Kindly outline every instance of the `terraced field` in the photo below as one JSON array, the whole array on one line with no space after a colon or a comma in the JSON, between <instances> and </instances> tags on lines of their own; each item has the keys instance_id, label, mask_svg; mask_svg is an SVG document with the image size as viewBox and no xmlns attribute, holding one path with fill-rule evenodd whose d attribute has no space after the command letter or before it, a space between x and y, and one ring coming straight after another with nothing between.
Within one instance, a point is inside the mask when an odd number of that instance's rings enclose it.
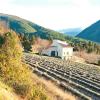
<instances>
[{"instance_id":1,"label":"terraced field","mask_svg":"<svg viewBox=\"0 0 100 100\"><path fill-rule=\"evenodd\" d=\"M29 54L25 54L23 58L24 58L23 61L24 61L28 64L29 64L32 70L39 75L40 75L46 78L56 82L60 87L66 91L68 91L77 96L79 100L100 100L100 68L99 66L84 64L76 62L70 61L64 61L60 59L56 58L49 57L43 56L33 55Z\"/></svg>"}]
</instances>

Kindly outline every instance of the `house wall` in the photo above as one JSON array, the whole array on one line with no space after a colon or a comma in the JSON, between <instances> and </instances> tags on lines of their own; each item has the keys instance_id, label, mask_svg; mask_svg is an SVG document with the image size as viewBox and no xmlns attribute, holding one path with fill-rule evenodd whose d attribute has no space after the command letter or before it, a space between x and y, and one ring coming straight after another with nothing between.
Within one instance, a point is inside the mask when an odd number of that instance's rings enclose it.
<instances>
[{"instance_id":1,"label":"house wall","mask_svg":"<svg viewBox=\"0 0 100 100\"><path fill-rule=\"evenodd\" d=\"M59 44L58 46L58 50L57 48L58 54L58 56L62 58L63 54L63 49Z\"/></svg>"},{"instance_id":2,"label":"house wall","mask_svg":"<svg viewBox=\"0 0 100 100\"><path fill-rule=\"evenodd\" d=\"M73 53L73 48L71 47L66 47L68 48L63 48L63 49L62 53L63 51L62 58L63 59L67 60L67 59L72 57Z\"/></svg>"},{"instance_id":3,"label":"house wall","mask_svg":"<svg viewBox=\"0 0 100 100\"><path fill-rule=\"evenodd\" d=\"M57 48L55 47L51 47L47 49L42 51L42 54L47 54L45 55L51 56L51 51L57 51Z\"/></svg>"},{"instance_id":4,"label":"house wall","mask_svg":"<svg viewBox=\"0 0 100 100\"><path fill-rule=\"evenodd\" d=\"M67 60L67 59L72 57L73 53L73 48L71 47L64 47L60 45L60 44L55 41L54 40L52 45L50 45L52 46L47 49L42 51L42 54L47 54L45 55L51 56L51 52L53 51L57 51L58 52L58 56L62 58L63 59Z\"/></svg>"}]
</instances>

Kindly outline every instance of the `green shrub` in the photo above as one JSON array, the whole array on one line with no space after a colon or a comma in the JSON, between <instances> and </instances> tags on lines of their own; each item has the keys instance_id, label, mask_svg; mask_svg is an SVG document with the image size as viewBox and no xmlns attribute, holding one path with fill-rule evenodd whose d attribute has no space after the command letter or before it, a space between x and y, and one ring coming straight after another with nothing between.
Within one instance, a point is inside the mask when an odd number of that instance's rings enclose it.
<instances>
[{"instance_id":1,"label":"green shrub","mask_svg":"<svg viewBox=\"0 0 100 100\"><path fill-rule=\"evenodd\" d=\"M46 96L44 91L33 84L32 75L32 73L27 65L22 63L21 59L22 55L22 50L20 42L16 34L17 33L11 32L13 33L9 32L3 35L4 43L1 45L0 50L0 77L1 77L3 82L5 82L8 86L12 87L17 94L28 99L29 100L47 100L47 96Z\"/></svg>"}]
</instances>

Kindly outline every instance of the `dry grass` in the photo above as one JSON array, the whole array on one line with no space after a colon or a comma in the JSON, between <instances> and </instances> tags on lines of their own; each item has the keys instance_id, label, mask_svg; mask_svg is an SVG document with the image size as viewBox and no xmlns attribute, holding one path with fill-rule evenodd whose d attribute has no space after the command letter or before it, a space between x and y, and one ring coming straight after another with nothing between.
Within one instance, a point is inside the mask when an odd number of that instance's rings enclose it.
<instances>
[{"instance_id":1,"label":"dry grass","mask_svg":"<svg viewBox=\"0 0 100 100\"><path fill-rule=\"evenodd\" d=\"M75 54L76 56L84 59L87 63L96 64L98 63L98 60L100 60L100 55L94 54L96 53L91 53L89 54L83 51L84 52L76 52Z\"/></svg>"},{"instance_id":2,"label":"dry grass","mask_svg":"<svg viewBox=\"0 0 100 100\"><path fill-rule=\"evenodd\" d=\"M76 100L76 97L69 93L65 92L59 88L52 82L47 80L42 77L41 78L38 76L34 74L33 75L33 80L36 82L34 83L38 85L42 85L42 87L46 90L46 94L49 96L50 100Z\"/></svg>"},{"instance_id":3,"label":"dry grass","mask_svg":"<svg viewBox=\"0 0 100 100\"><path fill-rule=\"evenodd\" d=\"M42 52L40 51L44 48L47 48L51 43L51 41L44 39L38 38L37 37L33 46L32 44L32 52L35 53Z\"/></svg>"},{"instance_id":4,"label":"dry grass","mask_svg":"<svg viewBox=\"0 0 100 100\"><path fill-rule=\"evenodd\" d=\"M20 97L15 94L11 88L4 84L0 81L0 100L22 100Z\"/></svg>"}]
</instances>

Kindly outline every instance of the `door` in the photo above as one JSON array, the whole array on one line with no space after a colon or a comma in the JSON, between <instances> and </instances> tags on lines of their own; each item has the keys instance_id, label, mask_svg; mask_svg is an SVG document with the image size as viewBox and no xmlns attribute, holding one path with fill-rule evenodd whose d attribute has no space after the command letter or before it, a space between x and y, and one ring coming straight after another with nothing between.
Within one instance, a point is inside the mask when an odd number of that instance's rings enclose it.
<instances>
[{"instance_id":1,"label":"door","mask_svg":"<svg viewBox=\"0 0 100 100\"><path fill-rule=\"evenodd\" d=\"M51 56L55 56L55 51L51 51Z\"/></svg>"}]
</instances>

